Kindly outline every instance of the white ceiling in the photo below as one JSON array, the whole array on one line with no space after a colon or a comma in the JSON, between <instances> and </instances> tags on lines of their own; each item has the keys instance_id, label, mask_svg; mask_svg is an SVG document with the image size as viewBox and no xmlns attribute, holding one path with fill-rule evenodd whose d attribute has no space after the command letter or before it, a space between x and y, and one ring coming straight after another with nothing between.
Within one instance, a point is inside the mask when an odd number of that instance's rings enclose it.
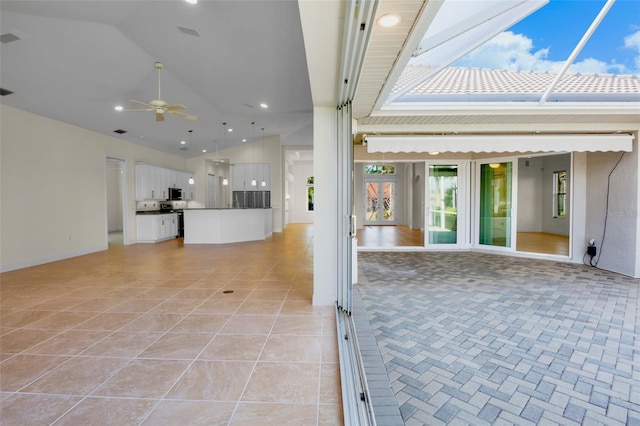
<instances>
[{"instance_id":1,"label":"white ceiling","mask_svg":"<svg viewBox=\"0 0 640 426\"><path fill-rule=\"evenodd\" d=\"M274 135L280 135L284 145L297 149L312 146L312 106L335 107L338 102L345 6L344 0L201 0L194 7L181 0L0 1L1 34L13 33L22 39L1 45L0 86L16 93L2 97L2 103L184 157L202 155L201 148L220 149L240 143L240 138L257 139ZM635 130L640 117L637 109L579 105L458 105L454 108L441 104L391 107L382 104L438 12L440 2L433 0L378 0L375 16L366 25L372 30L352 109L360 134L442 134L452 132L471 134L498 134L523 132L596 133ZM195 122L168 115L164 122L155 122L153 112L115 112L113 106L137 107L127 100L151 101L157 94L156 60L166 65L162 73L162 99L188 106L185 112L199 117ZM375 19L386 13L398 13L402 19L400 25L391 29L376 26ZM179 151L179 140L188 138L192 128L192 147L187 151ZM181 32L178 27L198 31L198 37ZM223 121L235 131L223 136ZM260 101L269 103L267 111L258 107ZM118 128L129 132L121 136L112 132Z\"/></svg>"},{"instance_id":2,"label":"white ceiling","mask_svg":"<svg viewBox=\"0 0 640 426\"><path fill-rule=\"evenodd\" d=\"M203 148L213 150L217 139L219 149L239 143L241 138L258 139L263 136L281 135L284 144L312 145L312 102L297 1L201 1L194 6L180 0L102 1L4 1L0 3L2 34L12 33L21 39L2 44L0 86L15 93L2 98L3 103L61 121L186 157L201 155ZM167 114L165 121L156 123L153 112L116 112L113 107L118 104L128 108L141 108L128 100L150 101L157 98L157 73L153 64L157 61L166 65L161 75L161 98L172 104L184 104L187 108L184 112L199 117L195 122ZM191 138L192 145L188 151L179 151L179 141ZM223 136L223 121L235 131ZM184 33L178 27L197 31L199 36ZM116 129L127 130L123 136L112 132ZM270 107L265 110L258 106L265 101Z\"/></svg>"}]
</instances>

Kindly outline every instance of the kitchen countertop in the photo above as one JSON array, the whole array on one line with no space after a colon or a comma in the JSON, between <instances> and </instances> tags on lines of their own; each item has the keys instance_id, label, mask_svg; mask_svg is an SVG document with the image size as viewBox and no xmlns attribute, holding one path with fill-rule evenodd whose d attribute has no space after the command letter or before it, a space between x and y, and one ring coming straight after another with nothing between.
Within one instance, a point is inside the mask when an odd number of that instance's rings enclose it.
<instances>
[{"instance_id":1,"label":"kitchen countertop","mask_svg":"<svg viewBox=\"0 0 640 426\"><path fill-rule=\"evenodd\" d=\"M271 207L252 207L240 208L232 207L229 207L225 208L187 208L183 210L192 210L190 211L197 210L260 210L271 209Z\"/></svg>"},{"instance_id":2,"label":"kitchen countertop","mask_svg":"<svg viewBox=\"0 0 640 426\"><path fill-rule=\"evenodd\" d=\"M136 212L136 215L153 215L168 214L172 214L181 212L183 210L175 210L173 211L140 211Z\"/></svg>"}]
</instances>

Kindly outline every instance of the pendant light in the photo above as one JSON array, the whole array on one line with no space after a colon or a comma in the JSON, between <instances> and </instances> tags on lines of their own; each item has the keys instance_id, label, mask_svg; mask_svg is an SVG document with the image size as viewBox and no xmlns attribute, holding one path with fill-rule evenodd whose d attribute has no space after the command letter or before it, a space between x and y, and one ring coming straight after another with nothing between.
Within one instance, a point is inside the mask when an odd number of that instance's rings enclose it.
<instances>
[{"instance_id":1,"label":"pendant light","mask_svg":"<svg viewBox=\"0 0 640 426\"><path fill-rule=\"evenodd\" d=\"M255 122L252 122L254 136L254 140L252 154L254 167L253 168L254 172L254 176L255 176L255 148ZM257 185L257 181L253 176L251 183L251 185L255 187Z\"/></svg>"},{"instance_id":2,"label":"pendant light","mask_svg":"<svg viewBox=\"0 0 640 426\"><path fill-rule=\"evenodd\" d=\"M227 124L226 122L223 123L223 146L225 143L225 141L227 130L226 128ZM229 185L227 184L229 183L227 178L225 177L223 177L223 182L221 183L225 186ZM217 148L218 144L216 140L216 159L218 158L218 154L217 153L218 149Z\"/></svg>"},{"instance_id":3,"label":"pendant light","mask_svg":"<svg viewBox=\"0 0 640 426\"><path fill-rule=\"evenodd\" d=\"M188 129L189 135L189 146L186 148L189 149L192 147L192 135L193 131L191 128L189 131ZM188 182L189 185L194 185L195 181L193 177L191 177L193 176L189 177Z\"/></svg>"},{"instance_id":4,"label":"pendant light","mask_svg":"<svg viewBox=\"0 0 640 426\"><path fill-rule=\"evenodd\" d=\"M261 152L262 156L262 167L264 164L264 127L260 130L262 130ZM266 183L264 179L264 173L263 176L261 183L261 187L266 187Z\"/></svg>"}]
</instances>

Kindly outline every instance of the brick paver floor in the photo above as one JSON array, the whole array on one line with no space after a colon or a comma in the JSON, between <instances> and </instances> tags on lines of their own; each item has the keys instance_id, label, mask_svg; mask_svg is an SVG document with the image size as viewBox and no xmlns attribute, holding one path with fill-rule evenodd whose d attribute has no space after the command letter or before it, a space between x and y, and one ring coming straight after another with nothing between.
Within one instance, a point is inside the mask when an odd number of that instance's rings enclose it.
<instances>
[{"instance_id":1,"label":"brick paver floor","mask_svg":"<svg viewBox=\"0 0 640 426\"><path fill-rule=\"evenodd\" d=\"M514 425L546 424L575 425L640 425L640 280L581 265L470 252L359 252L359 268L365 275L355 287L361 298L387 372L403 420L406 425L469 424Z\"/></svg>"}]
</instances>

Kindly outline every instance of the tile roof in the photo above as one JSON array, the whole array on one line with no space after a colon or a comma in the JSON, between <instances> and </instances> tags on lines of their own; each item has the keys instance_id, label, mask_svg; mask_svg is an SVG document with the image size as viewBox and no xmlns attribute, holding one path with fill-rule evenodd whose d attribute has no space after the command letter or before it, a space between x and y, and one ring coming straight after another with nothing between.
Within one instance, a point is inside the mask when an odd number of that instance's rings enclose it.
<instances>
[{"instance_id":1,"label":"tile roof","mask_svg":"<svg viewBox=\"0 0 640 426\"><path fill-rule=\"evenodd\" d=\"M433 96L444 100L444 94L453 100L460 95L473 97L491 95L528 95L536 100L544 93L556 77L556 73L542 72L518 71L448 67L444 69L410 90L403 96L415 101L422 99L427 100ZM640 78L635 75L593 74L565 74L552 93L561 100L602 100L602 94L608 100L640 100ZM392 91L398 93L426 74L432 72L431 68L407 67Z\"/></svg>"}]
</instances>

